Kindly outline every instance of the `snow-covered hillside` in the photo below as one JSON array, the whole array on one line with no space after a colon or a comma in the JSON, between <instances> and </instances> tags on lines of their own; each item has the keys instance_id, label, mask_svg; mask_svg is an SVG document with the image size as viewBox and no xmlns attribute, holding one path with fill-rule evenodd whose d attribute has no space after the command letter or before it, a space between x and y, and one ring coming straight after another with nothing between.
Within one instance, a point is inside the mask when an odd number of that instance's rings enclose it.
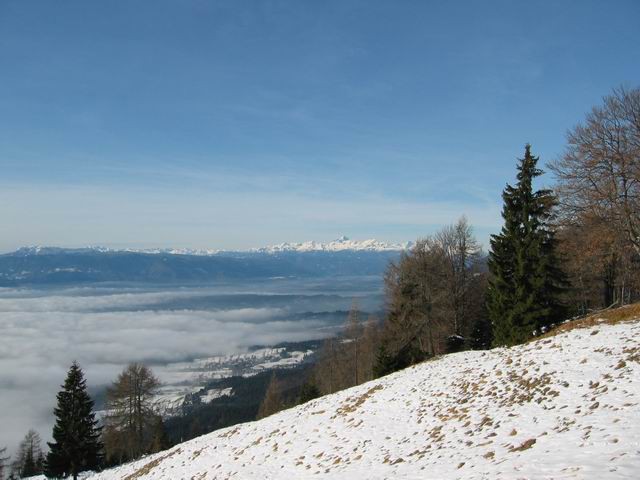
<instances>
[{"instance_id":1,"label":"snow-covered hillside","mask_svg":"<svg viewBox=\"0 0 640 480\"><path fill-rule=\"evenodd\" d=\"M306 349L302 351L296 349L294 344L286 347L263 348L240 354L222 355L194 360L190 362L171 363L163 367L156 367L156 372L163 384L154 400L155 410L167 417L181 414L183 405L189 398L198 397L199 403L208 403L212 400L221 396L234 396L232 389L225 389L221 390L208 386L212 380L238 376L249 377L268 370L292 368L300 365L306 361L314 354L314 350Z\"/></svg>"},{"instance_id":2,"label":"snow-covered hillside","mask_svg":"<svg viewBox=\"0 0 640 480\"><path fill-rule=\"evenodd\" d=\"M502 478L637 478L640 471L640 320L614 324L596 320L589 328L578 328L514 348L449 355L272 416L264 420L220 430L127 465L95 475L92 479L273 479L330 478L341 479L424 478L442 479Z\"/></svg>"}]
</instances>

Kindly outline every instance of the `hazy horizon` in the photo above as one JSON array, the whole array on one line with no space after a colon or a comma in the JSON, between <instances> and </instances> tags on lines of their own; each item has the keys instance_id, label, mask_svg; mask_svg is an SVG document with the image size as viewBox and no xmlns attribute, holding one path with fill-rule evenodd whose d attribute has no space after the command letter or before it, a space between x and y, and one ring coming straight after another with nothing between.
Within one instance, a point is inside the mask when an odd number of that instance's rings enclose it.
<instances>
[{"instance_id":1,"label":"hazy horizon","mask_svg":"<svg viewBox=\"0 0 640 480\"><path fill-rule=\"evenodd\" d=\"M616 2L615 7L594 0L559 2L393 2L356 0L319 2L142 1L103 4L74 0L62 3L11 0L0 3L0 64L3 68L0 95L0 217L8 227L0 240L0 252L26 245L172 247L242 249L285 242L328 241L340 235L398 242L417 239L466 214L481 240L500 227L500 190L515 177L515 162L529 141L543 164L562 155L566 132L617 85L634 86L640 76L640 48L620 48L636 44L640 3L631 0ZM548 174L540 183L554 183Z\"/></svg>"}]
</instances>

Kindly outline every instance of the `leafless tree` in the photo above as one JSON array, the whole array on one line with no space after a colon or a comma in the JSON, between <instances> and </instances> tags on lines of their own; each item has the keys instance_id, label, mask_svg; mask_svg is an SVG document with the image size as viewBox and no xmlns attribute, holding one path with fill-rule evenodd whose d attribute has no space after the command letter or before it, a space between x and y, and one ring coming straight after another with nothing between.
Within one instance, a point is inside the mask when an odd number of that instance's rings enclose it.
<instances>
[{"instance_id":1,"label":"leafless tree","mask_svg":"<svg viewBox=\"0 0 640 480\"><path fill-rule=\"evenodd\" d=\"M7 462L11 459L10 458L9 456L4 456L6 453L7 449L6 447L2 447L1 449L0 447L0 480L4 480L5 476L5 472L8 466Z\"/></svg>"},{"instance_id":2,"label":"leafless tree","mask_svg":"<svg viewBox=\"0 0 640 480\"><path fill-rule=\"evenodd\" d=\"M313 382L319 389L322 394L330 394L368 381L373 378L373 368L380 336L378 322L375 317L371 317L364 323L361 318L362 313L359 309L357 301L354 300L342 332L339 336L325 340L322 347L318 353L318 358L313 374Z\"/></svg>"},{"instance_id":3,"label":"leafless tree","mask_svg":"<svg viewBox=\"0 0 640 480\"><path fill-rule=\"evenodd\" d=\"M139 457L146 452L148 436L156 416L153 406L152 399L161 384L149 367L138 363L132 363L125 368L107 391L107 404L108 414L105 420L104 441L108 461L122 461Z\"/></svg>"},{"instance_id":4,"label":"leafless tree","mask_svg":"<svg viewBox=\"0 0 640 480\"><path fill-rule=\"evenodd\" d=\"M571 300L579 312L612 303L626 303L638 297L638 288L640 245L640 89L617 88L586 116L585 120L567 133L568 146L563 156L549 166L556 176L559 207L560 239L573 287Z\"/></svg>"},{"instance_id":5,"label":"leafless tree","mask_svg":"<svg viewBox=\"0 0 640 480\"><path fill-rule=\"evenodd\" d=\"M617 88L610 95L605 97L603 105L594 107L583 122L567 133L568 146L562 158L550 164L550 168L555 174L558 180L557 192L560 200L561 211L566 221L579 221L585 214L600 219L623 234L636 253L640 255L640 88L633 89Z\"/></svg>"},{"instance_id":6,"label":"leafless tree","mask_svg":"<svg viewBox=\"0 0 640 480\"><path fill-rule=\"evenodd\" d=\"M273 373L266 391L265 396L259 407L258 413L256 418L261 419L271 415L280 411L283 407L281 396L281 386L274 373Z\"/></svg>"},{"instance_id":7,"label":"leafless tree","mask_svg":"<svg viewBox=\"0 0 640 480\"><path fill-rule=\"evenodd\" d=\"M14 461L12 467L12 472L21 477L30 477L42 473L44 464L44 454L42 448L42 441L40 436L35 430L30 429L20 444Z\"/></svg>"},{"instance_id":8,"label":"leafless tree","mask_svg":"<svg viewBox=\"0 0 640 480\"><path fill-rule=\"evenodd\" d=\"M477 265L480 258L481 249L465 216L463 216L454 224L445 227L435 235L435 241L439 246L445 258L446 270L446 284L450 293L448 299L451 318L454 334L461 336L467 335L469 318L468 312L473 301L471 291L477 269Z\"/></svg>"},{"instance_id":9,"label":"leafless tree","mask_svg":"<svg viewBox=\"0 0 640 480\"><path fill-rule=\"evenodd\" d=\"M465 217L462 217L457 223L446 227L432 236L418 240L414 248L388 269L385 279L387 314L384 325L384 343L387 354L393 355L401 351L421 352L425 355L434 355L444 352L447 338L454 335L462 341L469 334L482 307L483 283L479 268L481 250Z\"/></svg>"},{"instance_id":10,"label":"leafless tree","mask_svg":"<svg viewBox=\"0 0 640 480\"><path fill-rule=\"evenodd\" d=\"M390 266L385 277L387 312L384 335L387 348L392 352L396 352L410 345L418 351L430 354L438 354L445 336L445 325L443 311L449 293L444 287L448 273L445 255L441 247L432 236L417 241L411 252L404 254L398 262Z\"/></svg>"}]
</instances>

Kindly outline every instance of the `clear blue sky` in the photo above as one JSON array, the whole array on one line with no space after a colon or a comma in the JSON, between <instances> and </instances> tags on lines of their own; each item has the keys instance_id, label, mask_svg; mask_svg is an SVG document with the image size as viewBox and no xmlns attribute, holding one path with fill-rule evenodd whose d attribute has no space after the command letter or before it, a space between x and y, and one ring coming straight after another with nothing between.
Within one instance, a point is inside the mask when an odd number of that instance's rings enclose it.
<instances>
[{"instance_id":1,"label":"clear blue sky","mask_svg":"<svg viewBox=\"0 0 640 480\"><path fill-rule=\"evenodd\" d=\"M514 176L514 163L528 141L544 163L562 153L565 132L617 85L640 85L640 2L636 1L315 1L48 1L2 0L0 12L0 252L27 244L246 248L283 241L329 240L343 234L356 238L411 240L467 214L483 241L499 227L500 191Z\"/></svg>"}]
</instances>

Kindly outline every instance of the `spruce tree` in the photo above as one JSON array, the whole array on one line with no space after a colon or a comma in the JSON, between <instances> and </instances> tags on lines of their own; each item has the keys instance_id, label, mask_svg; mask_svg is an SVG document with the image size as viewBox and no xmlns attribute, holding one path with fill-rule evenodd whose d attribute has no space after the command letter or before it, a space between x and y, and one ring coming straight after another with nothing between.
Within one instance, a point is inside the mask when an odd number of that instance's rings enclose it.
<instances>
[{"instance_id":1,"label":"spruce tree","mask_svg":"<svg viewBox=\"0 0 640 480\"><path fill-rule=\"evenodd\" d=\"M102 446L100 440L100 429L93 410L93 402L87 391L86 382L82 370L75 361L71 366L64 384L57 396L57 405L54 411L56 421L53 430L53 443L48 443L50 450L46 459L46 473L47 477L59 478L71 476L76 480L79 472L96 469L100 465L102 457Z\"/></svg>"},{"instance_id":2,"label":"spruce tree","mask_svg":"<svg viewBox=\"0 0 640 480\"><path fill-rule=\"evenodd\" d=\"M547 189L533 191L533 180L544 172L537 168L538 157L531 156L530 145L526 145L524 158L519 160L516 186L507 185L502 195L504 203L502 213L504 224L499 235L492 235L488 266L492 275L489 285L487 307L493 328L494 346L519 344L526 340L537 330L541 330L561 319L564 311L558 298L566 283L556 255L554 231L550 223L556 202L552 191Z\"/></svg>"}]
</instances>

